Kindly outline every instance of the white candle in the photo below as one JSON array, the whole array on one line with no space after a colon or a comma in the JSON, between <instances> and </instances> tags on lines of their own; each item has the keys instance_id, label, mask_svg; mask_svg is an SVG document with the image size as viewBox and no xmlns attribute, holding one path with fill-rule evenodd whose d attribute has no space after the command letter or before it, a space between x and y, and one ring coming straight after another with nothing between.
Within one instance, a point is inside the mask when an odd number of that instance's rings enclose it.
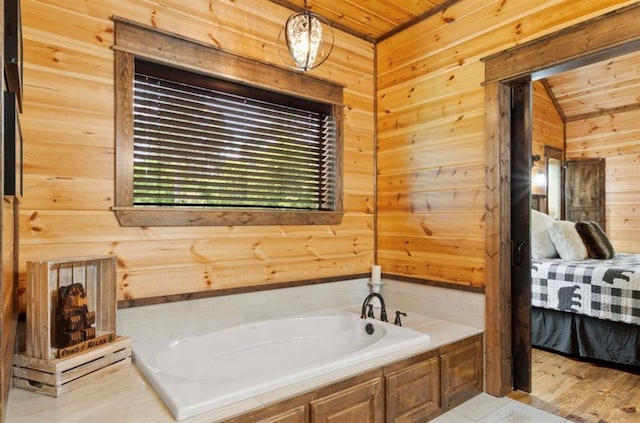
<instances>
[{"instance_id":1,"label":"white candle","mask_svg":"<svg viewBox=\"0 0 640 423\"><path fill-rule=\"evenodd\" d=\"M381 283L381 266L379 265L374 265L372 266L371 277L371 283L373 284L377 284Z\"/></svg>"}]
</instances>

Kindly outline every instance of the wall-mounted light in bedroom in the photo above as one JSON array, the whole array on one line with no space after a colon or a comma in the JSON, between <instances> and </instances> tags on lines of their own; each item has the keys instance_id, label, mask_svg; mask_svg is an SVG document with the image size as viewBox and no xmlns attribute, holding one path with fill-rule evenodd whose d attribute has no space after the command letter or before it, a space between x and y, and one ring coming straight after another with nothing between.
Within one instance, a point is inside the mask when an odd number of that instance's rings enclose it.
<instances>
[{"instance_id":1,"label":"wall-mounted light in bedroom","mask_svg":"<svg viewBox=\"0 0 640 423\"><path fill-rule=\"evenodd\" d=\"M532 181L532 194L545 195L546 191L547 180L546 176L542 169L541 163L536 164L536 162L539 162L541 158L540 155L532 155L532 167L538 167L538 170Z\"/></svg>"},{"instance_id":2,"label":"wall-mounted light in bedroom","mask_svg":"<svg viewBox=\"0 0 640 423\"><path fill-rule=\"evenodd\" d=\"M316 67L323 63L328 57L333 49L334 41L333 29L327 20L323 17L315 13L309 11L307 7L307 1L305 0L302 12L295 13L290 16L281 30L278 36L278 48L280 55L287 65L299 70L307 71Z\"/></svg>"}]
</instances>

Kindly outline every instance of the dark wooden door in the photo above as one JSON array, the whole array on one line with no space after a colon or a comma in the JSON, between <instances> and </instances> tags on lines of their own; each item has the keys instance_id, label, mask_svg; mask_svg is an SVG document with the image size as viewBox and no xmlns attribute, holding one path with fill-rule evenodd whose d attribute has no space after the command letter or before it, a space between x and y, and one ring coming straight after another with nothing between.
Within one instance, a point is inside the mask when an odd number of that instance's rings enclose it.
<instances>
[{"instance_id":1,"label":"dark wooden door","mask_svg":"<svg viewBox=\"0 0 640 423\"><path fill-rule=\"evenodd\" d=\"M511 132L511 256L512 325L513 386L517 390L531 392L531 269L530 241L531 185L531 144L532 130L531 83L512 87Z\"/></svg>"},{"instance_id":2,"label":"dark wooden door","mask_svg":"<svg viewBox=\"0 0 640 423\"><path fill-rule=\"evenodd\" d=\"M605 231L605 159L601 158L585 159L567 160L565 166L565 219L576 222L578 221L589 220L596 221Z\"/></svg>"}]
</instances>

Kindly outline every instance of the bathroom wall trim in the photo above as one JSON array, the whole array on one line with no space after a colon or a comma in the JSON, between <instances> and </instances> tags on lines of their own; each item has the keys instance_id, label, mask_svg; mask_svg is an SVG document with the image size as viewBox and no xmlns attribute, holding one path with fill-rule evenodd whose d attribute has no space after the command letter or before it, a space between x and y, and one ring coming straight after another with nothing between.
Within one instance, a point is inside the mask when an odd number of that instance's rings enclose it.
<instances>
[{"instance_id":1,"label":"bathroom wall trim","mask_svg":"<svg viewBox=\"0 0 640 423\"><path fill-rule=\"evenodd\" d=\"M247 293L278 289L320 284L369 277L369 273L360 273L362 274L343 275L332 277L277 283L266 285L246 286L231 288L218 289L207 291L201 291L184 293L169 295L122 300L118 301L117 306L120 309L134 307L200 299L214 297Z\"/></svg>"},{"instance_id":2,"label":"bathroom wall trim","mask_svg":"<svg viewBox=\"0 0 640 423\"><path fill-rule=\"evenodd\" d=\"M337 282L352 279L367 278L371 275L367 273L359 273L361 274L345 275L333 277L277 283L266 285L247 286L232 288L226 288L207 291L200 291L161 296L149 297L134 299L120 300L117 304L118 309L192 300L214 297L255 292L277 289L298 287L333 282ZM401 276L383 273L382 277L404 282L450 289L455 290L479 293L484 293L484 287L461 285L443 282Z\"/></svg>"}]
</instances>

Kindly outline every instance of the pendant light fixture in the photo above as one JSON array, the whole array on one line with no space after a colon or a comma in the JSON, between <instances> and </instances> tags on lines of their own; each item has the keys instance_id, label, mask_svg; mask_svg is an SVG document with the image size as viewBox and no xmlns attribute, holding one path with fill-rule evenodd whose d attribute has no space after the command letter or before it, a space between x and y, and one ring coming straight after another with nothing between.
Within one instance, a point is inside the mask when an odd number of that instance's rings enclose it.
<instances>
[{"instance_id":1,"label":"pendant light fixture","mask_svg":"<svg viewBox=\"0 0 640 423\"><path fill-rule=\"evenodd\" d=\"M308 10L306 0L304 0L304 7L302 12L292 14L285 23L278 36L278 48L280 55L287 65L299 70L306 71L314 68L325 62L333 48L334 43L333 30L325 18Z\"/></svg>"}]
</instances>

